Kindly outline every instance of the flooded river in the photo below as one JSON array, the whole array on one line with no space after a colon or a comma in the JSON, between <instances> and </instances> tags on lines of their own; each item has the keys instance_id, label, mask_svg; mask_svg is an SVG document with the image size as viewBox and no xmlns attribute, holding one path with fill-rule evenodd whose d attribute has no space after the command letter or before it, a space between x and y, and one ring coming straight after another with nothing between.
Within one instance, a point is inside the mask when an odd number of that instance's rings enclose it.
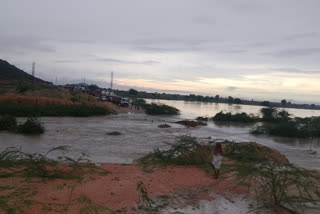
<instances>
[{"instance_id":1,"label":"flooded river","mask_svg":"<svg viewBox=\"0 0 320 214\"><path fill-rule=\"evenodd\" d=\"M45 117L41 118L46 130L45 134L38 136L29 136L21 135L5 132L0 132L0 149L2 150L7 147L12 146L21 147L24 151L31 152L39 152L43 153L54 147L65 145L71 146L69 155L73 157L77 154L84 152L90 155L89 159L94 162L132 163L137 158L149 152L155 147L163 148L166 142L172 142L176 136L188 134L196 137L201 141L207 141L208 138L233 140L238 142L243 141L250 141L259 143L277 149L288 157L291 162L306 168L320 170L320 158L318 154L313 154L309 151L310 145L307 140L264 136L256 136L249 134L252 125L220 123L209 122L208 126L193 128L187 128L181 125L171 123L185 117L188 113L183 112L182 116L168 117L148 116L144 114L120 114L112 116L106 116L82 118L66 117ZM314 139L312 149L320 153L320 139ZM159 129L158 124L169 123L172 127L168 129ZM118 131L122 134L118 136L107 135L107 132Z\"/></svg>"}]
</instances>

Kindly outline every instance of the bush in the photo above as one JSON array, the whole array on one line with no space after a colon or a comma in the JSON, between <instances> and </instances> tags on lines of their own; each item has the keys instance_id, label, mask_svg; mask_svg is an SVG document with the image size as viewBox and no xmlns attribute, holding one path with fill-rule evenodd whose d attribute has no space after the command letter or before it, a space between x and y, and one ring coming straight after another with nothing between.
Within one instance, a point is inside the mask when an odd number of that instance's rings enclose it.
<instances>
[{"instance_id":1,"label":"bush","mask_svg":"<svg viewBox=\"0 0 320 214\"><path fill-rule=\"evenodd\" d=\"M223 113L222 111L218 113L212 118L212 120L217 121L222 121L235 122L252 123L257 122L258 120L258 118L252 115L249 115L243 112L244 113L238 113L233 115L231 112Z\"/></svg>"},{"instance_id":2,"label":"bush","mask_svg":"<svg viewBox=\"0 0 320 214\"><path fill-rule=\"evenodd\" d=\"M3 130L14 130L16 128L17 124L16 118L12 116L6 115L2 116L0 116L0 131Z\"/></svg>"},{"instance_id":3,"label":"bush","mask_svg":"<svg viewBox=\"0 0 320 214\"><path fill-rule=\"evenodd\" d=\"M179 114L179 109L178 109L174 107L163 104L160 104L152 103L150 104L144 104L143 107L144 108L146 113L152 115L175 115Z\"/></svg>"},{"instance_id":4,"label":"bush","mask_svg":"<svg viewBox=\"0 0 320 214\"><path fill-rule=\"evenodd\" d=\"M263 147L258 147L251 144L246 145L230 144L226 146L225 151L229 151L224 155L236 162L230 162L225 166L231 173L235 173L240 184L254 190L253 192L257 194L259 201L262 203L263 207L273 207L280 212L284 209L278 209L283 208L286 210L296 210L309 204L316 205L320 199L320 188L318 178L312 172L302 169L296 167L286 161L283 161L271 155L270 149Z\"/></svg>"},{"instance_id":5,"label":"bush","mask_svg":"<svg viewBox=\"0 0 320 214\"><path fill-rule=\"evenodd\" d=\"M198 143L194 137L186 136L178 136L173 143L166 143L170 147L166 150L160 150L159 148L155 148L152 152L141 158L137 160L138 164L144 166L153 165L153 164L166 166L167 165L196 165L201 166L210 164L211 159L211 150L212 152L211 146L207 145L202 145Z\"/></svg>"},{"instance_id":6,"label":"bush","mask_svg":"<svg viewBox=\"0 0 320 214\"><path fill-rule=\"evenodd\" d=\"M27 134L40 134L44 133L45 129L42 125L38 118L29 118L25 121L26 122L17 126L17 131L18 133Z\"/></svg>"},{"instance_id":7,"label":"bush","mask_svg":"<svg viewBox=\"0 0 320 214\"><path fill-rule=\"evenodd\" d=\"M146 100L142 99L138 98L140 99L135 99L132 103L132 105L138 106L142 106L146 105Z\"/></svg>"},{"instance_id":8,"label":"bush","mask_svg":"<svg viewBox=\"0 0 320 214\"><path fill-rule=\"evenodd\" d=\"M198 121L207 121L210 119L208 117L204 117L200 116L195 119Z\"/></svg>"},{"instance_id":9,"label":"bush","mask_svg":"<svg viewBox=\"0 0 320 214\"><path fill-rule=\"evenodd\" d=\"M251 132L253 134L268 134L277 136L288 137L296 137L301 138L316 137L320 137L320 117L312 117L310 118L299 118L291 119L288 121L284 120L277 123L265 123L264 125L255 127Z\"/></svg>"},{"instance_id":10,"label":"bush","mask_svg":"<svg viewBox=\"0 0 320 214\"><path fill-rule=\"evenodd\" d=\"M46 106L17 104L0 102L0 112L11 115L19 117L29 117L52 116L68 116L83 117L101 115L106 115L111 113L108 110L102 107L96 106L77 105L65 106Z\"/></svg>"}]
</instances>

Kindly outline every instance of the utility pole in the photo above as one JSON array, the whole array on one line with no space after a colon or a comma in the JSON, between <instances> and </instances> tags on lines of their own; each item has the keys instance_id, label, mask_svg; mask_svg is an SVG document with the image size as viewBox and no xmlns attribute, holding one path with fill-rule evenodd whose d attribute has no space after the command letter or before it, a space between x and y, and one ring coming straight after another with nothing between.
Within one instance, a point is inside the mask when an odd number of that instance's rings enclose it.
<instances>
[{"instance_id":1,"label":"utility pole","mask_svg":"<svg viewBox=\"0 0 320 214\"><path fill-rule=\"evenodd\" d=\"M33 75L32 83L34 83L35 77L35 62L33 62L32 65L32 77Z\"/></svg>"},{"instance_id":2,"label":"utility pole","mask_svg":"<svg viewBox=\"0 0 320 214\"><path fill-rule=\"evenodd\" d=\"M110 86L111 91L113 88L113 72L111 72L111 75Z\"/></svg>"}]
</instances>

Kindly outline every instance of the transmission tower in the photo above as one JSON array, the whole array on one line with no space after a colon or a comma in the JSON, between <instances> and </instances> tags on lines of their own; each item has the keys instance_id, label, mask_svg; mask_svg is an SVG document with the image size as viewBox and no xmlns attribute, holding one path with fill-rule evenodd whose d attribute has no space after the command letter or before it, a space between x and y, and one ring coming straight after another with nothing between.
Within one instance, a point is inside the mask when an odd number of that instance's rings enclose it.
<instances>
[{"instance_id":1,"label":"transmission tower","mask_svg":"<svg viewBox=\"0 0 320 214\"><path fill-rule=\"evenodd\" d=\"M113 88L113 72L111 72L111 76L110 85L111 91Z\"/></svg>"}]
</instances>

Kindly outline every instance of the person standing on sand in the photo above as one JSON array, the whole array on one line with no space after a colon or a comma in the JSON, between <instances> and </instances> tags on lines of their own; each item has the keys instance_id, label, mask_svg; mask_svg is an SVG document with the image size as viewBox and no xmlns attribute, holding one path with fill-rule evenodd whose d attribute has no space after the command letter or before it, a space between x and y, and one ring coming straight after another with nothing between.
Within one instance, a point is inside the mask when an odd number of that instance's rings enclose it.
<instances>
[{"instance_id":1,"label":"person standing on sand","mask_svg":"<svg viewBox=\"0 0 320 214\"><path fill-rule=\"evenodd\" d=\"M214 170L215 176L218 179L219 178L221 162L222 162L222 147L220 143L216 143L214 150L213 158L212 162L212 166Z\"/></svg>"}]
</instances>

